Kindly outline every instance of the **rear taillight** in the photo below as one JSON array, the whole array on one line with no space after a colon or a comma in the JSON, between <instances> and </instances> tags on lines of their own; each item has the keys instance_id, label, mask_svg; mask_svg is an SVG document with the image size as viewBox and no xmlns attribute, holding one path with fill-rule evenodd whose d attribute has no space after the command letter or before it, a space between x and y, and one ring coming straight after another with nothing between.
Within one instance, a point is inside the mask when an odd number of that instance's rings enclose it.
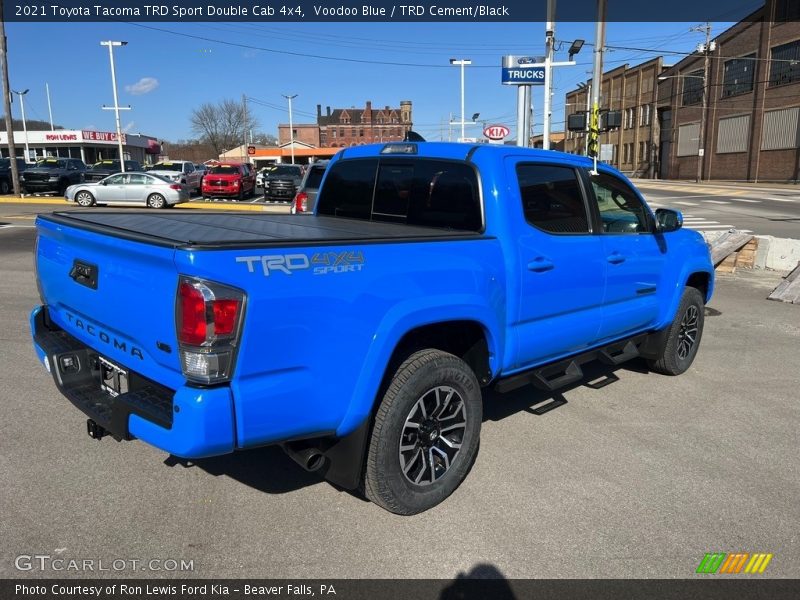
<instances>
[{"instance_id":1,"label":"rear taillight","mask_svg":"<svg viewBox=\"0 0 800 600\"><path fill-rule=\"evenodd\" d=\"M246 297L243 291L213 282L186 277L180 277L176 306L176 326L179 344L182 370L188 380L203 383L217 383L229 380L232 373L239 341Z\"/></svg>"},{"instance_id":2,"label":"rear taillight","mask_svg":"<svg viewBox=\"0 0 800 600\"><path fill-rule=\"evenodd\" d=\"M171 184L169 187L174 190L181 190L182 188L183 187L179 184Z\"/></svg>"},{"instance_id":3,"label":"rear taillight","mask_svg":"<svg viewBox=\"0 0 800 600\"><path fill-rule=\"evenodd\" d=\"M307 212L308 208L308 195L304 192L299 192L295 197L295 206L296 212Z\"/></svg>"}]
</instances>

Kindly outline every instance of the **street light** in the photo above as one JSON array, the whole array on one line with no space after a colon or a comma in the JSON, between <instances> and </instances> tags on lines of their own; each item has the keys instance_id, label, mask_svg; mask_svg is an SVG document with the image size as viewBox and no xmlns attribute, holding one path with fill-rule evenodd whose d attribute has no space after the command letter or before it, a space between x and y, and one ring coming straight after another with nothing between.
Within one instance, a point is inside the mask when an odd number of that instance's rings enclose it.
<instances>
[{"instance_id":1,"label":"street light","mask_svg":"<svg viewBox=\"0 0 800 600\"><path fill-rule=\"evenodd\" d=\"M25 89L24 91L18 91L12 90L12 92L18 95L20 100L21 112L23 124L23 128L25 139L24 146L25 144L25 162L29 162L29 153L28 136L27 132L25 112L24 107L24 97L29 91L29 89Z\"/></svg>"},{"instance_id":2,"label":"street light","mask_svg":"<svg viewBox=\"0 0 800 600\"><path fill-rule=\"evenodd\" d=\"M128 45L126 41L109 41L100 41L100 46L108 46L109 53L114 104L113 109L115 112L116 130L119 152L119 156L121 171L125 173L125 164L122 137L120 117L119 113L120 107L118 103L117 86L116 82L114 58L113 53L113 48ZM105 106L101 107L104 109L111 108ZM131 108L127 107L128 111Z\"/></svg>"},{"instance_id":3,"label":"street light","mask_svg":"<svg viewBox=\"0 0 800 600\"><path fill-rule=\"evenodd\" d=\"M288 100L289 114L290 137L291 155L291 164L295 164L294 141L293 123L292 114L292 99L296 98L297 94L292 95L281 95Z\"/></svg>"},{"instance_id":4,"label":"street light","mask_svg":"<svg viewBox=\"0 0 800 600\"><path fill-rule=\"evenodd\" d=\"M680 79L698 79L702 80L702 104L700 116L700 121L698 133L698 147L697 170L696 181L699 183L702 179L702 170L704 159L704 132L707 108L706 81L706 75L707 69L704 69L704 73L702 76L698 75L683 75L659 76L657 80L662 81L673 78Z\"/></svg>"},{"instance_id":5,"label":"street light","mask_svg":"<svg viewBox=\"0 0 800 600\"><path fill-rule=\"evenodd\" d=\"M463 141L465 137L465 91L464 80L465 74L464 67L473 63L468 59L460 59L450 58L450 64L460 66L461 76L461 140Z\"/></svg>"}]
</instances>

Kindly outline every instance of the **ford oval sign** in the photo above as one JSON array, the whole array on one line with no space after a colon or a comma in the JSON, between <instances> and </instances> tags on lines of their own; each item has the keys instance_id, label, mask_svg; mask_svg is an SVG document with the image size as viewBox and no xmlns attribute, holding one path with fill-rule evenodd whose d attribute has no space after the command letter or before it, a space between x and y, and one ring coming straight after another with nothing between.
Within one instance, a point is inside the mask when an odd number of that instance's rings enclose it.
<instances>
[{"instance_id":1,"label":"ford oval sign","mask_svg":"<svg viewBox=\"0 0 800 600\"><path fill-rule=\"evenodd\" d=\"M510 129L503 125L490 125L485 128L483 132L485 137L491 140L501 140L510 134Z\"/></svg>"}]
</instances>

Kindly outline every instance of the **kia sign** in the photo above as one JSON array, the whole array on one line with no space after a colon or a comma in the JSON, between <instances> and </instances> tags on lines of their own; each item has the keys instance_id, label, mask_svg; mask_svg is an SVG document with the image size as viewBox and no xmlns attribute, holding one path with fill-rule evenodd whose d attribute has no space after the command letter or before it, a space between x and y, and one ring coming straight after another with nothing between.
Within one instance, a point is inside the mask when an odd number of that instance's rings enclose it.
<instances>
[{"instance_id":1,"label":"kia sign","mask_svg":"<svg viewBox=\"0 0 800 600\"><path fill-rule=\"evenodd\" d=\"M505 85L544 85L545 67L541 64L544 60L544 57L517 56L515 55L507 55L502 57L502 67L501 82Z\"/></svg>"},{"instance_id":2,"label":"kia sign","mask_svg":"<svg viewBox=\"0 0 800 600\"><path fill-rule=\"evenodd\" d=\"M510 134L510 129L503 125L492 125L487 127L482 131L485 137L491 140L501 140Z\"/></svg>"}]
</instances>

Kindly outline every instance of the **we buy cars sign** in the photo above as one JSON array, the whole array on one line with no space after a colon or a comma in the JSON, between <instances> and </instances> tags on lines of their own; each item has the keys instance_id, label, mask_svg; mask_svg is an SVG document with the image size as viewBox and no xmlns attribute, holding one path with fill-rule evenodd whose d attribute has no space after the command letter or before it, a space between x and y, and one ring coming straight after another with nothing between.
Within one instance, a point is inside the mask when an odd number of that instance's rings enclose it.
<instances>
[{"instance_id":1,"label":"we buy cars sign","mask_svg":"<svg viewBox=\"0 0 800 600\"><path fill-rule=\"evenodd\" d=\"M503 125L490 125L485 127L483 133L485 137L491 140L502 140L510 134L510 129Z\"/></svg>"}]
</instances>

